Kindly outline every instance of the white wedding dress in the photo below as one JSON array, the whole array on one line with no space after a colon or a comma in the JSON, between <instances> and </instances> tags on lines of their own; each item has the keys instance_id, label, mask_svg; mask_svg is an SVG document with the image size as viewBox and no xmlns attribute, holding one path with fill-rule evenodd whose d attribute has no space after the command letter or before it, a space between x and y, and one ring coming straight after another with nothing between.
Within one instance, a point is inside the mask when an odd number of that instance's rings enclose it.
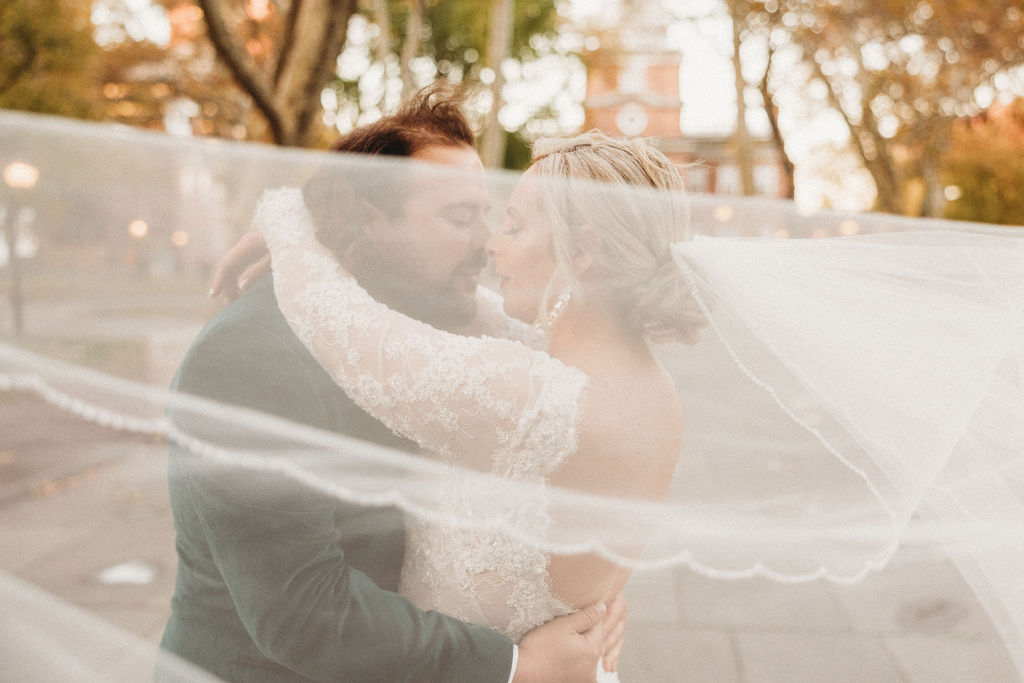
<instances>
[{"instance_id":1,"label":"white wedding dress","mask_svg":"<svg viewBox=\"0 0 1024 683\"><path fill-rule=\"evenodd\" d=\"M544 486L530 486L513 496L502 490L488 490L488 480L472 470L485 470L508 480L534 484L545 482L577 448L577 417L587 378L584 373L512 339L462 336L443 332L387 308L370 297L315 238L312 222L298 189L284 188L264 193L255 220L270 246L278 304L293 330L346 393L372 416L452 466L443 481L445 506L438 512L458 518L501 519L534 538L543 538L549 522ZM422 609L438 611L496 629L518 642L529 630L573 609L552 592L547 554L495 530L460 528L409 517L400 591ZM485 310L480 327L489 332L522 336L523 330L492 310ZM617 675L599 671L600 681L618 681Z\"/></svg>"}]
</instances>

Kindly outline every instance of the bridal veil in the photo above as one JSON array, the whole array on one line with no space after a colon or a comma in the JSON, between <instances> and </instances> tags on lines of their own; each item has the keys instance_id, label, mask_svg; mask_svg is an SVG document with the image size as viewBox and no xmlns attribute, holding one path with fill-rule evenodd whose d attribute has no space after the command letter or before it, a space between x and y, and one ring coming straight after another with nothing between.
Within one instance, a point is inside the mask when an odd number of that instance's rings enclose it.
<instances>
[{"instance_id":1,"label":"bridal veil","mask_svg":"<svg viewBox=\"0 0 1024 683\"><path fill-rule=\"evenodd\" d=\"M180 447L196 465L228 472L239 482L281 480L293 494L321 496L355 506L395 506L409 516L464 528L492 528L552 554L596 553L633 571L641 591L645 576L670 572L749 595L750 587L792 583L791 597L829 585L859 585L902 565L923 576L955 566L1000 637L1010 674L1024 674L1024 326L1024 232L979 225L799 210L788 202L614 190L579 182L553 184L550 192L572 202L620 201L639 219L668 205L685 205L691 238L672 246L672 257L708 323L696 343L657 346L685 408L686 430L671 489L665 500L634 500L575 490L545 491L550 522L543 534L501 515L452 514L439 498L446 470L432 459L168 390L171 373L214 306L205 297L209 267L249 226L263 190L333 179L350 193L379 193L396 203L411 185L429 178L456 193L465 180L451 170L400 161L175 138L112 127L3 112L0 118L0 164L29 166L38 175L31 187L4 186L4 224L20 262L21 293L5 284L6 295L24 299L24 332L0 343L0 410L7 420L0 441L11 482L31 482L0 499L0 529L13 547L33 547L28 530L58 524L73 488L90 486L81 473L115 471L125 489L165 467L167 443ZM65 562L55 550L8 564L0 585L6 607L0 619L0 671L42 679L57 670L100 680L129 680L152 664L152 625L138 640L77 609L94 606L102 559L119 556L99 521L95 533L70 551L93 572L79 584L57 581L48 567ZM662 595L637 597L631 620L644 624L643 604L658 604L662 648L644 651L644 657L668 656L685 606ZM481 469L461 472L468 486L492 496L531 497L539 492ZM497 226L518 176L489 172L486 181ZM51 458L41 475L20 479L22 452ZM34 525L23 526L4 510L31 500ZM145 519L154 537L168 538L169 514ZM171 664L182 680L199 680L202 672ZM174 574L171 545L157 573ZM644 453L627 453L631 467L644 468ZM886 597L894 607L904 598L896 586ZM91 425L87 438L79 438L78 423ZM9 253L1 275L12 276Z\"/></svg>"}]
</instances>

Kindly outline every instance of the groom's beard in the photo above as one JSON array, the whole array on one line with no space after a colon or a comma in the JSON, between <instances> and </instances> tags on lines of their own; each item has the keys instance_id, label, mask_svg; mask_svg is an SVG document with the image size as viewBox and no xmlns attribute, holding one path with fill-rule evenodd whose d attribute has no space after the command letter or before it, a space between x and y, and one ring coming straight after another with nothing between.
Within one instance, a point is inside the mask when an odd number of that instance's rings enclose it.
<instances>
[{"instance_id":1,"label":"groom's beard","mask_svg":"<svg viewBox=\"0 0 1024 683\"><path fill-rule=\"evenodd\" d=\"M473 254L458 265L444 286L426 285L421 281L410 276L392 263L376 249L364 245L358 252L358 257L351 260L348 268L357 281L376 300L403 314L439 329L454 330L468 325L477 316L476 294L457 284L460 280L464 281L467 274L477 275L486 264L486 256L482 250Z\"/></svg>"}]
</instances>

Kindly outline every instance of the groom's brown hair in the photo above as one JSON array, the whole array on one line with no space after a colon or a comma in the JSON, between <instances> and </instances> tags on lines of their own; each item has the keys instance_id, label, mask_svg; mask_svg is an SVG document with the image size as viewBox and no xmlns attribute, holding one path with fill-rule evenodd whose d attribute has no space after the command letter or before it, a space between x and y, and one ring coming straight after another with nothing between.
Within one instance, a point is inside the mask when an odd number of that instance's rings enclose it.
<instances>
[{"instance_id":1,"label":"groom's brown hair","mask_svg":"<svg viewBox=\"0 0 1024 683\"><path fill-rule=\"evenodd\" d=\"M372 123L359 127L336 141L330 148L333 152L381 156L409 157L424 148L432 146L475 148L476 137L463 109L467 96L467 88L444 81L438 81L420 90L403 102L396 111ZM357 216L358 208L353 200L358 197L388 215L396 215L402 205L396 198L403 194L402 175L396 168L384 173L368 173L358 166L347 171L335 165L329 165L303 185L303 196L316 225L318 239L340 257L360 233L360 221Z\"/></svg>"},{"instance_id":2,"label":"groom's brown hair","mask_svg":"<svg viewBox=\"0 0 1024 683\"><path fill-rule=\"evenodd\" d=\"M395 156L410 156L422 148L430 146L475 146L476 138L463 109L467 90L444 81L439 81L420 90L400 105L395 112L372 123L357 128L334 143L330 149L339 152Z\"/></svg>"}]
</instances>

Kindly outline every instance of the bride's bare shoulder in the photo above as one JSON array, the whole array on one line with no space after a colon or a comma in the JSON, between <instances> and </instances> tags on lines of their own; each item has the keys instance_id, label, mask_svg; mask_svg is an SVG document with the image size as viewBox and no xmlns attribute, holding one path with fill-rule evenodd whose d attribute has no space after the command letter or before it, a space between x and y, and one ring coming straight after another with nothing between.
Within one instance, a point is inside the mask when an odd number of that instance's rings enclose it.
<instances>
[{"instance_id":1,"label":"bride's bare shoulder","mask_svg":"<svg viewBox=\"0 0 1024 683\"><path fill-rule=\"evenodd\" d=\"M656 500L665 493L680 451L684 428L683 411L671 380L658 366L647 369L613 372L590 377L580 415L577 454L566 463L562 483L590 491ZM636 467L641 461L646 467Z\"/></svg>"}]
</instances>

